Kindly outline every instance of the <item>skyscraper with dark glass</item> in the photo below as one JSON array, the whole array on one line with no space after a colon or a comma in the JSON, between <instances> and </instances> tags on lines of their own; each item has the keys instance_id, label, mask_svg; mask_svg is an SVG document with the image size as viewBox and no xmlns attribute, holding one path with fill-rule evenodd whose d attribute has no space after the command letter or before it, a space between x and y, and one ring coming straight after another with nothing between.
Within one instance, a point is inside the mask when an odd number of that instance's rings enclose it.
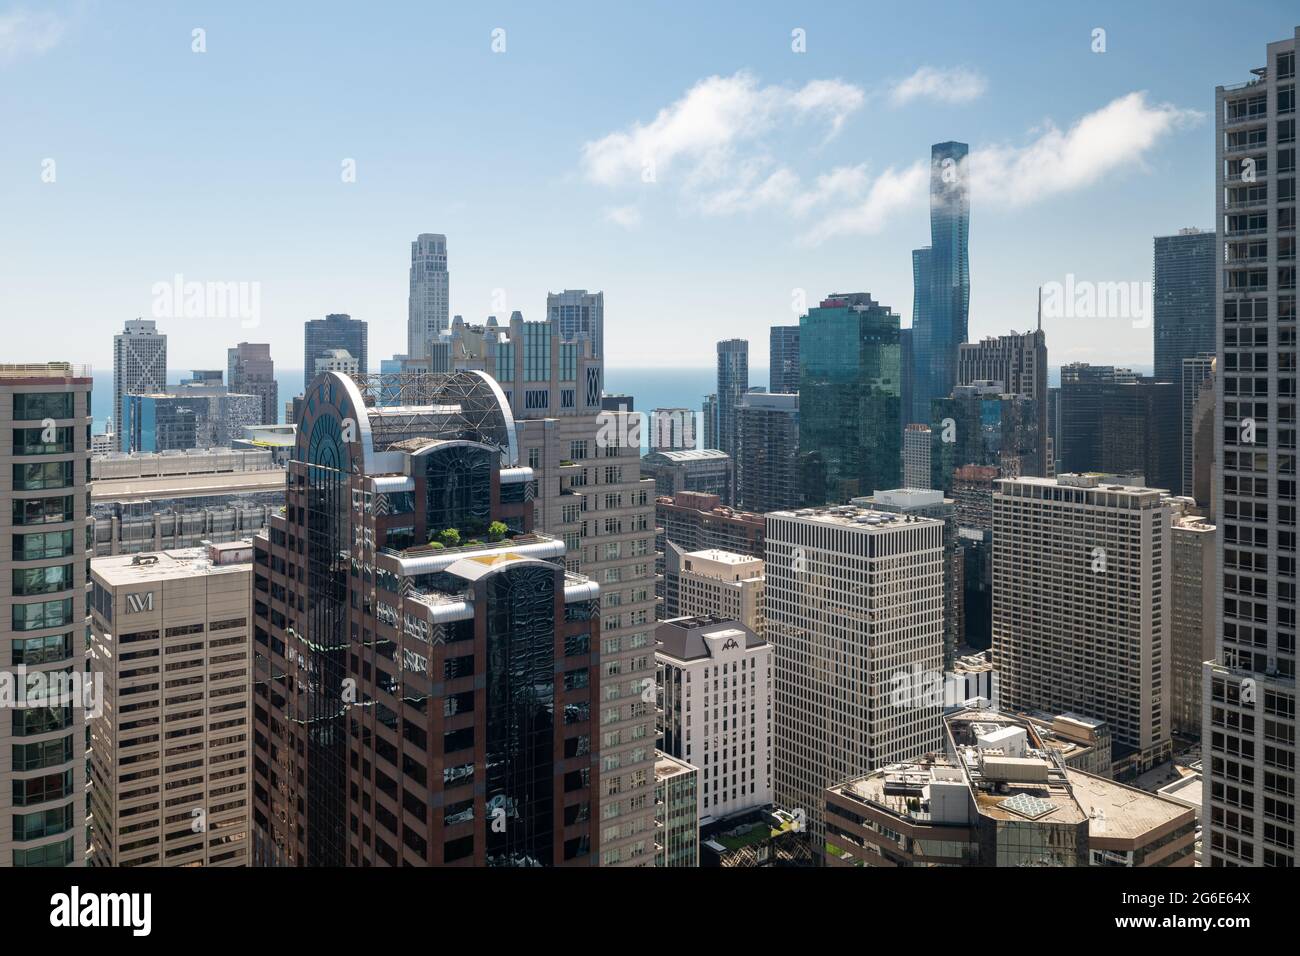
<instances>
[{"instance_id":1,"label":"skyscraper with dark glass","mask_svg":"<svg viewBox=\"0 0 1300 956\"><path fill-rule=\"evenodd\" d=\"M969 190L966 164L967 144L949 141L932 146L930 185L931 246L913 252L914 304L912 343L911 422L927 423L933 398L946 398L957 381L957 348L968 336L969 282L968 249L969 215Z\"/></svg>"},{"instance_id":2,"label":"skyscraper with dark glass","mask_svg":"<svg viewBox=\"0 0 1300 956\"><path fill-rule=\"evenodd\" d=\"M786 394L797 392L799 385L799 326L774 326L770 328L769 381L768 392Z\"/></svg>"},{"instance_id":3,"label":"skyscraper with dark glass","mask_svg":"<svg viewBox=\"0 0 1300 956\"><path fill-rule=\"evenodd\" d=\"M1154 378L1158 381L1181 384L1182 360L1215 350L1214 296L1216 267L1215 254L1215 234L1197 229L1183 229L1176 235L1154 237L1154 254L1153 322L1154 330Z\"/></svg>"},{"instance_id":4,"label":"skyscraper with dark glass","mask_svg":"<svg viewBox=\"0 0 1300 956\"><path fill-rule=\"evenodd\" d=\"M304 324L304 381L310 381L314 374L316 360L327 355L333 349L345 349L358 361L358 372L368 373L368 356L367 351L368 327L365 321L357 320L346 314L329 314L323 319L308 320Z\"/></svg>"},{"instance_id":5,"label":"skyscraper with dark glass","mask_svg":"<svg viewBox=\"0 0 1300 956\"><path fill-rule=\"evenodd\" d=\"M899 316L866 293L833 294L801 318L800 335L801 362L799 443L802 496L805 504L844 503L853 497L899 486L901 477L900 376Z\"/></svg>"},{"instance_id":6,"label":"skyscraper with dark glass","mask_svg":"<svg viewBox=\"0 0 1300 956\"><path fill-rule=\"evenodd\" d=\"M391 866L448 865L501 866L595 865L600 849L597 802L602 769L592 710L600 692L600 586L564 568L565 542L532 531L532 468L522 465L510 405L497 383L480 370L403 380L397 406L377 406L381 385L327 371L308 385L286 484L286 508L254 542L254 857L259 865Z\"/></svg>"}]
</instances>

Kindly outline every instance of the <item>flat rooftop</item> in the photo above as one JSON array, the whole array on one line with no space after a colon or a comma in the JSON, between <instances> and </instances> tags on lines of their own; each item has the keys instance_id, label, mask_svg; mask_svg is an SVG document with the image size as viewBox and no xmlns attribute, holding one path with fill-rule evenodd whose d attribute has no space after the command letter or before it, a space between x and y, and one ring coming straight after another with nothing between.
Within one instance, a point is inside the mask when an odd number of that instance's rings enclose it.
<instances>
[{"instance_id":1,"label":"flat rooftop","mask_svg":"<svg viewBox=\"0 0 1300 956\"><path fill-rule=\"evenodd\" d=\"M1128 787L1110 780L1067 768L1067 775L1075 798L1090 820L1090 836L1123 839L1136 839L1181 817L1194 813L1191 808L1147 792Z\"/></svg>"},{"instance_id":2,"label":"flat rooftop","mask_svg":"<svg viewBox=\"0 0 1300 956\"><path fill-rule=\"evenodd\" d=\"M95 557L92 561L92 575L111 588L216 574L251 574L252 561L216 565L211 561L206 546L133 555ZM249 541L232 542L215 546L227 551L242 547L251 549L253 544Z\"/></svg>"},{"instance_id":3,"label":"flat rooftop","mask_svg":"<svg viewBox=\"0 0 1300 956\"><path fill-rule=\"evenodd\" d=\"M282 468L255 471L163 476L143 478L112 478L96 479L91 482L91 501L125 501L145 499L213 496L244 492L271 492L284 490L286 473Z\"/></svg>"},{"instance_id":4,"label":"flat rooftop","mask_svg":"<svg viewBox=\"0 0 1300 956\"><path fill-rule=\"evenodd\" d=\"M771 515L829 524L871 532L895 529L910 524L920 524L943 525L942 521L937 519L888 511L879 511L866 507L851 505L840 505L817 508L806 508L770 512Z\"/></svg>"}]
</instances>

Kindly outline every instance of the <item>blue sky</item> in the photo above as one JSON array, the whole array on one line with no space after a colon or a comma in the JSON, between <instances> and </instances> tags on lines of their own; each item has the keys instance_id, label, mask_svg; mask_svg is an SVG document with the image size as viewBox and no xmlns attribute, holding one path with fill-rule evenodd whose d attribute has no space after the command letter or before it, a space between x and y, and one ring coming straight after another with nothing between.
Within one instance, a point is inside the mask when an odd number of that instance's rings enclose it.
<instances>
[{"instance_id":1,"label":"blue sky","mask_svg":"<svg viewBox=\"0 0 1300 956\"><path fill-rule=\"evenodd\" d=\"M371 361L404 348L409 244L419 231L448 234L452 311L477 322L493 311L541 318L547 289L604 289L610 366L709 366L718 338L749 337L752 366L765 363L768 326L795 321L795 289L812 302L830 291L868 290L911 322L910 249L928 243L928 219L914 170L934 141L962 139L983 159L971 181L971 336L1031 327L1038 284L1074 277L1094 281L1149 281L1152 238L1192 224L1212 229L1212 114L1214 85L1245 81L1269 42L1290 35L1300 17L1291 2L1255 2L1246 18L1209 3L971 4L686 4L185 3L0 4L0 307L7 360L72 359L106 367L122 320L151 314L156 282L259 282L259 326L245 329L237 318L167 318L172 367L223 367L225 347L240 340L269 341L280 365L298 365L303 320L341 311L369 321ZM1123 318L1045 321L1051 361L1150 363L1150 330ZM192 52L193 29L205 30L206 53ZM805 30L806 53L791 50L793 29ZM1106 52L1091 52L1096 27L1106 30ZM345 159L356 160L356 182L341 181ZM504 29L505 52L491 50L496 28ZM56 180L41 181L51 158Z\"/></svg>"}]
</instances>

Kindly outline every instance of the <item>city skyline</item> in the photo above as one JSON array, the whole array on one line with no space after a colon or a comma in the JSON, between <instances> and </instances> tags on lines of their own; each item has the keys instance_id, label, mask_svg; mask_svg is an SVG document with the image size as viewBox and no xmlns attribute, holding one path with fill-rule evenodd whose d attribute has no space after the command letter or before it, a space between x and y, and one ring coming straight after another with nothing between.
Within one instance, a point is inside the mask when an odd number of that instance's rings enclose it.
<instances>
[{"instance_id":1,"label":"city skyline","mask_svg":"<svg viewBox=\"0 0 1300 956\"><path fill-rule=\"evenodd\" d=\"M1053 282L1150 282L1152 237L1211 221L1212 88L1248 61L1259 36L1285 33L1290 14L1277 2L1248 25L1228 24L1211 38L1153 11L1104 5L1086 14L1047 12L1029 28L1006 11L945 10L935 23L915 24L888 9L874 14L870 32L897 38L868 64L847 55L854 34L840 35L845 10L833 7L810 14L721 8L662 23L643 11L620 11L618 23L643 37L640 51L604 43L580 70L548 64L521 95L517 79L580 26L589 10L575 6L550 19L520 8L489 19L451 10L439 28L456 41L431 75L473 79L445 118L457 134L384 132L383 117L410 109L407 38L385 35L392 56L306 94L293 82L306 65L374 46L375 35L270 12L254 32L224 16L151 11L145 29L129 30L139 13L123 11L101 45L105 12L95 7L17 18L7 32L0 71L11 85L42 88L42 114L7 96L10 149L0 159L1 196L24 232L0 231L0 254L9 266L0 294L4 315L41 314L77 332L89 364L107 366L109 344L93 333L97 322L156 317L172 333L172 364L202 367L237 340L267 341L276 355L293 355L300 322L343 312L369 323L378 357L405 352L410 242L430 229L450 237L457 251L448 311L471 320L544 317L546 293L579 287L607 292L611 323L605 358L610 367L708 367L710 349L680 351L676 336L706 319L716 340L738 336L754 342L753 364L765 364L768 327L798 321L797 291L809 305L833 288L869 288L911 325L911 251L928 243L924 188L911 173L935 143L957 138L972 145L970 339L1032 326L1037 286ZM1150 365L1149 318L1046 317L1054 360ZM156 285L184 281L257 283L257 323L153 315ZM50 283L54 248L74 231L97 249L77 284ZM106 69L107 56L160 60L175 82L160 90ZM139 117L168 116L173 127L148 154L134 116L108 125L114 98L135 100ZM497 144L506 125L524 139L542 129L572 145L515 159ZM239 65L252 66L269 93L296 100L295 115L270 120ZM650 71L635 67L661 36L674 53ZM608 89L590 90L578 77L617 61ZM642 175L642 147L657 155L651 184ZM42 344L22 342L15 359L38 359ZM717 138L688 136L702 118ZM1055 78L1062 62L1087 82ZM964 42L978 18L987 41ZM250 136L262 140L256 161L243 148ZM1105 53L1093 52L1096 28L1105 29ZM567 101L561 118L538 103ZM721 176L698 187L715 159ZM726 34L726 55L707 38ZM111 74L87 85L85 70ZM1114 149L1088 149L1098 135Z\"/></svg>"}]
</instances>

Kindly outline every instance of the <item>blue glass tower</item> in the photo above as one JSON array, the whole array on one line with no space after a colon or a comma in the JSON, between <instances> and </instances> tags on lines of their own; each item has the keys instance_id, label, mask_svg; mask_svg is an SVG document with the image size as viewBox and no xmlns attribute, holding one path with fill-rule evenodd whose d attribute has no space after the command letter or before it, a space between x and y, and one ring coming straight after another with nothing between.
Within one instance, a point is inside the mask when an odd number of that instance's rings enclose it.
<instances>
[{"instance_id":1,"label":"blue glass tower","mask_svg":"<svg viewBox=\"0 0 1300 956\"><path fill-rule=\"evenodd\" d=\"M931 246L913 252L914 304L912 343L911 422L928 423L933 399L947 398L957 383L957 346L968 338L969 280L968 252L969 192L966 163L968 144L949 141L932 146L930 193Z\"/></svg>"}]
</instances>

